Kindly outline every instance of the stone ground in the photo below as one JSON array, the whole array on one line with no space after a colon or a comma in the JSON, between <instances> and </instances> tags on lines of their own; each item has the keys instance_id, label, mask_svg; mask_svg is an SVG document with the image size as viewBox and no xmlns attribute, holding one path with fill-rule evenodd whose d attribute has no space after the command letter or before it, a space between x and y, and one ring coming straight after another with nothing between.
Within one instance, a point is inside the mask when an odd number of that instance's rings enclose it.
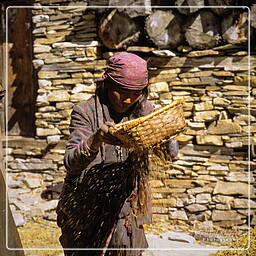
<instances>
[{"instance_id":1,"label":"stone ground","mask_svg":"<svg viewBox=\"0 0 256 256\"><path fill-rule=\"evenodd\" d=\"M152 250L148 250L143 253L143 256L207 256L218 251L221 247L197 244L196 241L192 242L193 241L189 242L182 241L184 242L172 241L168 240L167 237L164 239L156 235L147 234L147 240L149 244L149 248L153 249ZM183 236L183 233L177 233L177 235L179 235Z\"/></svg>"},{"instance_id":2,"label":"stone ground","mask_svg":"<svg viewBox=\"0 0 256 256\"><path fill-rule=\"evenodd\" d=\"M211 244L197 240L194 236L194 233L188 234L184 226L173 226L168 223L159 223L150 228L146 227L146 235L149 245L149 249L144 252L142 256L208 256L213 253L224 247L219 244ZM53 248L61 248L58 239L60 231L54 221L50 222L41 218L36 218L34 222L28 223L18 228L24 248L52 248L52 250L42 251L43 250L33 251L25 250L25 256L64 256L62 250L54 250ZM169 230L163 232L161 231L168 226ZM175 229L177 231L169 231ZM157 230L159 234L155 234Z\"/></svg>"},{"instance_id":3,"label":"stone ground","mask_svg":"<svg viewBox=\"0 0 256 256\"><path fill-rule=\"evenodd\" d=\"M143 256L208 256L213 253L217 252L221 247L211 246L205 245L201 245L194 243L183 242L171 241L167 239L160 238L156 235L147 234L147 240L149 244L149 249L145 251L142 255ZM62 254L57 255L60 256L64 256L63 252Z\"/></svg>"}]
</instances>

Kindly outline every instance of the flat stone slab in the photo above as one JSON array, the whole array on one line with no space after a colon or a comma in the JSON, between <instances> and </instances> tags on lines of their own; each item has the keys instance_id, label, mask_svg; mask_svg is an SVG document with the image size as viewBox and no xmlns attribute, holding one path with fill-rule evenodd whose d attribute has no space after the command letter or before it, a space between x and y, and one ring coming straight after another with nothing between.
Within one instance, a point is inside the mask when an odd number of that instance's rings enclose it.
<instances>
[{"instance_id":1,"label":"flat stone slab","mask_svg":"<svg viewBox=\"0 0 256 256\"><path fill-rule=\"evenodd\" d=\"M172 241L165 239L159 238L159 236L150 234L146 235L149 245L149 249L145 251L142 255L143 256L197 256L207 256L218 251L218 250L222 248L223 247L216 247L205 245L201 245L194 243L180 242Z\"/></svg>"}]
</instances>

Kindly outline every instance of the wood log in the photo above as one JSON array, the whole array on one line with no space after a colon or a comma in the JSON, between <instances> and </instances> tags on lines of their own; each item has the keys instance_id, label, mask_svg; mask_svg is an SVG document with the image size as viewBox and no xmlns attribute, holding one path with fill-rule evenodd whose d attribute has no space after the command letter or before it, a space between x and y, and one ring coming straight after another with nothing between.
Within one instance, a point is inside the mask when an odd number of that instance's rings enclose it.
<instances>
[{"instance_id":1,"label":"wood log","mask_svg":"<svg viewBox=\"0 0 256 256\"><path fill-rule=\"evenodd\" d=\"M140 28L138 24L125 13L120 13L117 9L113 9L110 13L105 16L100 20L98 33L100 38L102 42L106 47L110 49L114 49L127 48L131 43L135 43L139 40L140 32Z\"/></svg>"},{"instance_id":2,"label":"wood log","mask_svg":"<svg viewBox=\"0 0 256 256\"><path fill-rule=\"evenodd\" d=\"M174 6L174 4L175 0L151 0L151 6Z\"/></svg>"},{"instance_id":3,"label":"wood log","mask_svg":"<svg viewBox=\"0 0 256 256\"><path fill-rule=\"evenodd\" d=\"M202 9L205 4L204 2L206 2L203 0L176 0L175 2L175 6L177 6L177 10L182 14L188 15L193 13L199 10L200 9ZM185 7L187 8L179 8L179 6ZM193 6L195 7L192 7ZM196 7L197 6L199 7Z\"/></svg>"},{"instance_id":4,"label":"wood log","mask_svg":"<svg viewBox=\"0 0 256 256\"><path fill-rule=\"evenodd\" d=\"M251 7L251 26L254 28L256 28L256 4L253 4Z\"/></svg>"},{"instance_id":5,"label":"wood log","mask_svg":"<svg viewBox=\"0 0 256 256\"><path fill-rule=\"evenodd\" d=\"M224 40L225 41L229 43L236 44L243 43L247 41L248 39L248 13L246 12L241 13L238 11L233 11L233 12L223 18L221 24L222 36Z\"/></svg>"},{"instance_id":6,"label":"wood log","mask_svg":"<svg viewBox=\"0 0 256 256\"><path fill-rule=\"evenodd\" d=\"M123 12L127 14L129 17L134 18L140 16L146 16L152 12L151 5L151 0L100 0L102 1L96 0L87 0L89 6L107 6L104 8L96 8L92 9L94 10L98 13L103 13L107 11L109 11L110 7L119 10L119 12ZM133 6L142 6L138 8L135 7L133 8L129 8Z\"/></svg>"},{"instance_id":7,"label":"wood log","mask_svg":"<svg viewBox=\"0 0 256 256\"><path fill-rule=\"evenodd\" d=\"M153 42L154 44L160 48L175 48L184 42L184 34L182 31L182 20L180 16L172 11L173 10L155 10L152 14L148 16L145 22L145 30L150 38Z\"/></svg>"},{"instance_id":8,"label":"wood log","mask_svg":"<svg viewBox=\"0 0 256 256\"><path fill-rule=\"evenodd\" d=\"M201 10L196 13L196 14L189 16L187 21L185 25L185 36L188 43L192 48L201 49L207 49L211 48L215 46L221 41L220 28L220 22L217 16L214 15L211 11L207 10Z\"/></svg>"},{"instance_id":9,"label":"wood log","mask_svg":"<svg viewBox=\"0 0 256 256\"><path fill-rule=\"evenodd\" d=\"M208 5L211 6L217 6L220 8L211 8L211 9L214 13L219 15L222 16L232 12L232 10L234 10L235 9L231 7L234 6L238 6L239 4L238 0L208 0ZM229 8L225 8L226 5Z\"/></svg>"},{"instance_id":10,"label":"wood log","mask_svg":"<svg viewBox=\"0 0 256 256\"><path fill-rule=\"evenodd\" d=\"M108 0L100 0L102 1L96 0L88 0L87 3L88 1L88 6L106 6L106 8L95 8L91 7L94 8L91 10L95 10L95 13L96 11L99 15L99 13L101 14L107 11L108 4Z\"/></svg>"},{"instance_id":11,"label":"wood log","mask_svg":"<svg viewBox=\"0 0 256 256\"><path fill-rule=\"evenodd\" d=\"M109 0L109 6L114 6L118 7L119 12L123 12L127 14L130 18L134 18L140 16L145 16L149 15L152 11L151 4L151 0ZM140 6L142 7L135 8L131 8L134 6ZM128 8L124 7L127 6Z\"/></svg>"}]
</instances>

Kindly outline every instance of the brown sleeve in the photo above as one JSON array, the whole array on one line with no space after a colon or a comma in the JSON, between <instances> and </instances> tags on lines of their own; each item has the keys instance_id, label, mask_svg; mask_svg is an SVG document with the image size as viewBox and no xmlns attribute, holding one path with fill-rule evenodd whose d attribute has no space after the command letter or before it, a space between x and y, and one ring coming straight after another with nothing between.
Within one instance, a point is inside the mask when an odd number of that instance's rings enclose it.
<instances>
[{"instance_id":1,"label":"brown sleeve","mask_svg":"<svg viewBox=\"0 0 256 256\"><path fill-rule=\"evenodd\" d=\"M89 137L94 133L93 129L94 127L93 108L89 102L82 102L74 107L71 114L70 133L68 143L66 147L64 159L64 163L67 171L73 174L78 174L88 166L96 157L97 153L92 154L88 152L88 148L85 146Z\"/></svg>"}]
</instances>

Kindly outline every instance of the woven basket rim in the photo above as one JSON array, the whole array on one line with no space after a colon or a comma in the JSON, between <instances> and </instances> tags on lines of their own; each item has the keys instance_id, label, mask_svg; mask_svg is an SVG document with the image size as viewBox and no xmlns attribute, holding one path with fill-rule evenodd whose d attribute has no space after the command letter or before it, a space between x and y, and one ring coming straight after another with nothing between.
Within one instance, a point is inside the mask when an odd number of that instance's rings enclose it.
<instances>
[{"instance_id":1,"label":"woven basket rim","mask_svg":"<svg viewBox=\"0 0 256 256\"><path fill-rule=\"evenodd\" d=\"M184 100L180 99L178 99L167 105L159 108L155 110L151 113L145 116L140 117L135 119L129 120L128 121L116 124L114 128L117 130L122 129L124 126L132 128L134 125L132 124L136 123L136 125L138 125L151 118L157 115L158 115L163 112L177 105L183 104Z\"/></svg>"}]
</instances>

